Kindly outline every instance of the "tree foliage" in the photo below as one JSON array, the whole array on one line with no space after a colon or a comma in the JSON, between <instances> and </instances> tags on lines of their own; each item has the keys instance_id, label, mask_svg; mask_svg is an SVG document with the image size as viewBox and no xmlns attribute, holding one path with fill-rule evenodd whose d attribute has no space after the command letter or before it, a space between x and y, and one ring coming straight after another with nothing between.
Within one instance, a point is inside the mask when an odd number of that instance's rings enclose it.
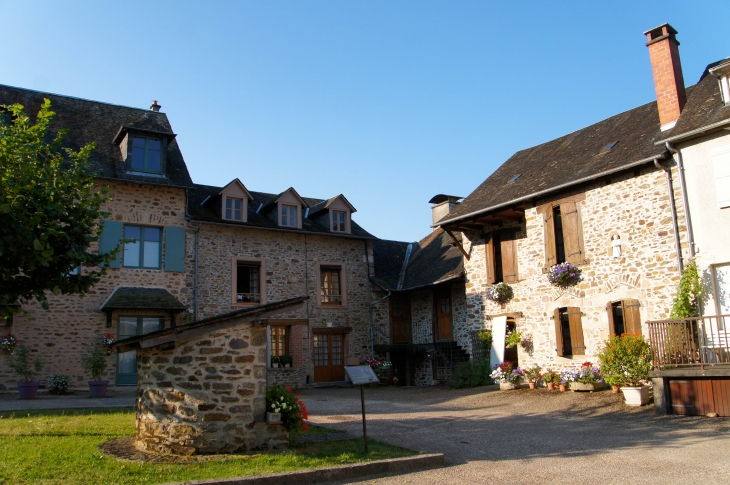
<instances>
[{"instance_id":1,"label":"tree foliage","mask_svg":"<svg viewBox=\"0 0 730 485\"><path fill-rule=\"evenodd\" d=\"M101 211L102 204L111 199L106 196L106 188L97 188L90 170L89 157L95 145L87 145L76 151L61 146L65 129L54 134L50 132L49 125L55 114L51 109L50 101L45 99L34 124L21 105L0 106L0 245L0 297L1 303L35 299L48 309L45 291L51 291L55 294L85 294L105 272L103 265L110 263L118 250L104 256L89 252L89 245L100 237L102 227L100 221L109 214ZM0 316L7 315L12 307L0 306ZM82 268L78 274L71 274L75 268Z\"/></svg>"},{"instance_id":2,"label":"tree foliage","mask_svg":"<svg viewBox=\"0 0 730 485\"><path fill-rule=\"evenodd\" d=\"M673 306L670 314L671 318L683 318L696 317L700 316L701 304L705 298L706 294L705 289L701 280L698 267L695 261L690 259L684 267L678 286L677 293L673 301Z\"/></svg>"}]
</instances>

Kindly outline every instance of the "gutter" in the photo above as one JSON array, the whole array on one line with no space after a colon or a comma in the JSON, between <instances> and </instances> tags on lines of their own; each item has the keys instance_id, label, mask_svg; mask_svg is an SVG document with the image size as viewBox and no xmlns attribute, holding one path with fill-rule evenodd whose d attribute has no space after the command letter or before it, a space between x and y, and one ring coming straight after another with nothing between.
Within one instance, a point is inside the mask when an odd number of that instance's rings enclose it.
<instances>
[{"instance_id":1,"label":"gutter","mask_svg":"<svg viewBox=\"0 0 730 485\"><path fill-rule=\"evenodd\" d=\"M696 135L711 131L717 128L721 128L727 125L730 125L730 118L722 121L711 124L688 132L664 139L655 143L655 145L660 145L684 140L692 137Z\"/></svg>"},{"instance_id":2,"label":"gutter","mask_svg":"<svg viewBox=\"0 0 730 485\"><path fill-rule=\"evenodd\" d=\"M680 188L685 214L688 235L689 253L692 259L695 255L695 247L692 226L688 200L687 195L686 184L684 176L684 167L681 152L673 147L671 142L667 141L664 145L676 159L680 184Z\"/></svg>"},{"instance_id":3,"label":"gutter","mask_svg":"<svg viewBox=\"0 0 730 485\"><path fill-rule=\"evenodd\" d=\"M681 276L683 269L683 263L679 233L677 216L671 172L671 168L667 167L661 166L658 159L654 159L654 164L657 168L665 171L668 189L668 193L670 200L670 210L671 210L674 233L675 246L677 253L677 262L680 275Z\"/></svg>"},{"instance_id":4,"label":"gutter","mask_svg":"<svg viewBox=\"0 0 730 485\"><path fill-rule=\"evenodd\" d=\"M194 234L194 275L193 312L194 318L193 322L198 320L199 307L198 309L199 301L198 296L199 290L198 286L199 278L198 280L199 269L198 246L199 248L198 239L199 241L198 235L201 228L203 224L199 224Z\"/></svg>"},{"instance_id":5,"label":"gutter","mask_svg":"<svg viewBox=\"0 0 730 485\"><path fill-rule=\"evenodd\" d=\"M192 216L188 216L191 222L202 224L216 225L231 228L235 228L261 230L309 235L317 235L327 237L335 237L348 239L365 240L373 240L378 239L374 236L359 236L351 234L341 234L309 231L296 229L282 229L240 224L235 224L215 222L200 220L192 218Z\"/></svg>"},{"instance_id":6,"label":"gutter","mask_svg":"<svg viewBox=\"0 0 730 485\"><path fill-rule=\"evenodd\" d=\"M601 172L597 174L586 177L525 196L487 208L478 210L455 218L446 220L430 226L434 228L455 222L471 218L484 213L503 208L544 195L587 182L616 173L651 162L658 158L664 158L666 152L659 155L655 155L617 168Z\"/></svg>"}]
</instances>

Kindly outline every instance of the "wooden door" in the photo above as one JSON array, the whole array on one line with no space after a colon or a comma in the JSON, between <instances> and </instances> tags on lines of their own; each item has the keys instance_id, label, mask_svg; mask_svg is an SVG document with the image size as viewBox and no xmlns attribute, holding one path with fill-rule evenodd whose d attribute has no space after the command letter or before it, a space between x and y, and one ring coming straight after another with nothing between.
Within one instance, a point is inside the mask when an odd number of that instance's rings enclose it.
<instances>
[{"instance_id":1,"label":"wooden door","mask_svg":"<svg viewBox=\"0 0 730 485\"><path fill-rule=\"evenodd\" d=\"M391 343L410 343L410 330L411 326L410 303L409 295L405 294L403 295L395 295L391 297Z\"/></svg>"},{"instance_id":2,"label":"wooden door","mask_svg":"<svg viewBox=\"0 0 730 485\"><path fill-rule=\"evenodd\" d=\"M452 325L452 306L450 288L435 293L436 297L435 299L437 327L437 340L453 340Z\"/></svg>"},{"instance_id":3,"label":"wooden door","mask_svg":"<svg viewBox=\"0 0 730 485\"><path fill-rule=\"evenodd\" d=\"M319 334L313 334L314 358L314 382L332 382L345 380L344 361L344 342L345 334L339 333L323 333Z\"/></svg>"},{"instance_id":4,"label":"wooden door","mask_svg":"<svg viewBox=\"0 0 730 485\"><path fill-rule=\"evenodd\" d=\"M675 379L669 380L670 386L670 403L673 414L688 415L704 415L711 412L715 412L714 402L712 390L712 381L703 379L689 379L685 380Z\"/></svg>"}]
</instances>

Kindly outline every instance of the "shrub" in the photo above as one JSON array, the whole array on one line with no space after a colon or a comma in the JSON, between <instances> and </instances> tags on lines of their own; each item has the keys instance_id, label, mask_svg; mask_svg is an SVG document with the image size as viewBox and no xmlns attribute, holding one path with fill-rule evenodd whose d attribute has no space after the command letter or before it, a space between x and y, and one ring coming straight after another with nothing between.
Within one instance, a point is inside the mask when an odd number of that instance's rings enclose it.
<instances>
[{"instance_id":1,"label":"shrub","mask_svg":"<svg viewBox=\"0 0 730 485\"><path fill-rule=\"evenodd\" d=\"M639 335L625 334L613 337L607 341L605 346L599 354L600 366L605 382L623 387L637 387L641 385L641 381L648 379L651 368L651 361L652 355L650 346L643 336Z\"/></svg>"},{"instance_id":2,"label":"shrub","mask_svg":"<svg viewBox=\"0 0 730 485\"><path fill-rule=\"evenodd\" d=\"M267 388L266 399L266 408L267 412L281 413L283 425L290 433L295 435L303 430L307 430L308 427L304 420L308 419L308 414L305 406L293 392L292 389L277 385L274 385Z\"/></svg>"},{"instance_id":3,"label":"shrub","mask_svg":"<svg viewBox=\"0 0 730 485\"><path fill-rule=\"evenodd\" d=\"M673 305L670 316L672 318L683 318L696 317L700 316L700 305L706 296L706 292L701 280L696 262L690 259L684 268L678 285L677 294L673 301Z\"/></svg>"},{"instance_id":4,"label":"shrub","mask_svg":"<svg viewBox=\"0 0 730 485\"><path fill-rule=\"evenodd\" d=\"M451 383L451 387L456 389L490 385L494 383L493 379L490 376L490 368L488 359L483 360L464 362L456 370L455 375Z\"/></svg>"},{"instance_id":5,"label":"shrub","mask_svg":"<svg viewBox=\"0 0 730 485\"><path fill-rule=\"evenodd\" d=\"M71 376L63 374L52 374L48 380L48 390L50 394L64 394L68 393L69 384L71 380Z\"/></svg>"},{"instance_id":6,"label":"shrub","mask_svg":"<svg viewBox=\"0 0 730 485\"><path fill-rule=\"evenodd\" d=\"M8 360L8 365L15 373L24 378L26 382L32 381L43 369L43 365L40 358L31 359L31 349L26 345L20 342L15 349L14 356Z\"/></svg>"},{"instance_id":7,"label":"shrub","mask_svg":"<svg viewBox=\"0 0 730 485\"><path fill-rule=\"evenodd\" d=\"M100 381L107 367L107 354L102 345L97 343L88 348L82 356L82 366L86 372L92 375L92 380L96 381Z\"/></svg>"}]
</instances>

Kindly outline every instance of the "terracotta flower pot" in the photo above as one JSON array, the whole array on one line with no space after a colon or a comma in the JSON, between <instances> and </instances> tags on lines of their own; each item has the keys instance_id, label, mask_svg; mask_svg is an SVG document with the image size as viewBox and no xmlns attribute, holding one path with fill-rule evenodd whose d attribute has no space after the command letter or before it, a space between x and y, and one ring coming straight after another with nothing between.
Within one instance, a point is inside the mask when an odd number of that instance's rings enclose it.
<instances>
[{"instance_id":1,"label":"terracotta flower pot","mask_svg":"<svg viewBox=\"0 0 730 485\"><path fill-rule=\"evenodd\" d=\"M22 381L17 383L20 399L35 399L37 394L40 383L39 381L28 381L26 382Z\"/></svg>"},{"instance_id":2,"label":"terracotta flower pot","mask_svg":"<svg viewBox=\"0 0 730 485\"><path fill-rule=\"evenodd\" d=\"M109 382L109 380L101 380L99 381L88 381L89 386L90 390L91 398L105 398Z\"/></svg>"},{"instance_id":3,"label":"terracotta flower pot","mask_svg":"<svg viewBox=\"0 0 730 485\"><path fill-rule=\"evenodd\" d=\"M547 389L550 390L554 390L555 385L553 384L555 383L549 382L551 383L547 383Z\"/></svg>"},{"instance_id":4,"label":"terracotta flower pot","mask_svg":"<svg viewBox=\"0 0 730 485\"><path fill-rule=\"evenodd\" d=\"M528 382L530 391L531 390L535 390L536 388L536 383L531 381L529 382Z\"/></svg>"},{"instance_id":5,"label":"terracotta flower pot","mask_svg":"<svg viewBox=\"0 0 730 485\"><path fill-rule=\"evenodd\" d=\"M612 385L612 393L615 394L619 393L620 391L620 386L616 385Z\"/></svg>"},{"instance_id":6,"label":"terracotta flower pot","mask_svg":"<svg viewBox=\"0 0 730 485\"><path fill-rule=\"evenodd\" d=\"M567 388L567 386L563 384L560 384L559 386L560 392L566 392Z\"/></svg>"}]
</instances>

